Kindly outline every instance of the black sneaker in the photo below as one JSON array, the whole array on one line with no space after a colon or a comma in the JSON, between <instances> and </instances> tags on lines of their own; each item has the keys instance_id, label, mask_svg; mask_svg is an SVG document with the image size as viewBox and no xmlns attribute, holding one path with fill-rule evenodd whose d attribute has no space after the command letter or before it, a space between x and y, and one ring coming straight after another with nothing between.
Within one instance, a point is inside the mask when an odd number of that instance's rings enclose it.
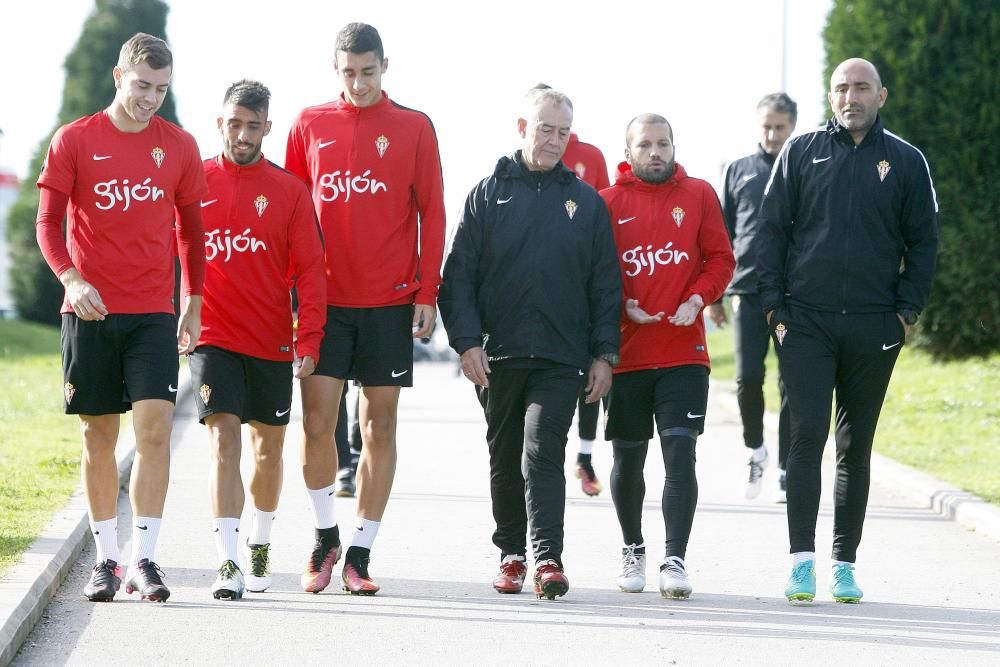
<instances>
[{"instance_id":1,"label":"black sneaker","mask_svg":"<svg viewBox=\"0 0 1000 667\"><path fill-rule=\"evenodd\" d=\"M134 566L129 568L128 577L126 583L126 593L138 592L142 600L147 600L159 602L164 602L170 597L170 591L163 583L162 579L163 571L154 563L147 559L142 559Z\"/></svg>"},{"instance_id":2,"label":"black sneaker","mask_svg":"<svg viewBox=\"0 0 1000 667\"><path fill-rule=\"evenodd\" d=\"M93 602L112 601L116 593L120 589L122 568L113 560L109 559L94 566L89 582L85 586L83 591L86 598Z\"/></svg>"},{"instance_id":3,"label":"black sneaker","mask_svg":"<svg viewBox=\"0 0 1000 667\"><path fill-rule=\"evenodd\" d=\"M352 546L348 549L342 573L343 590L353 595L373 595L379 591L380 587L371 577L368 571L370 560L370 549Z\"/></svg>"},{"instance_id":4,"label":"black sneaker","mask_svg":"<svg viewBox=\"0 0 1000 667\"><path fill-rule=\"evenodd\" d=\"M335 485L335 497L354 497L356 493L356 479L355 470L350 467L341 468L337 475Z\"/></svg>"}]
</instances>

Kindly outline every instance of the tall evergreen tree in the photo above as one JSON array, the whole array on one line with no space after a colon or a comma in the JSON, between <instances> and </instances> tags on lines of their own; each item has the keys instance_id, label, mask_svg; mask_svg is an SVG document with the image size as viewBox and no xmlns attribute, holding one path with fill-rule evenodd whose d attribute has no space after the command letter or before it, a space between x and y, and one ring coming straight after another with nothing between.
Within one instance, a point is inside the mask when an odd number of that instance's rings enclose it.
<instances>
[{"instance_id":1,"label":"tall evergreen tree","mask_svg":"<svg viewBox=\"0 0 1000 667\"><path fill-rule=\"evenodd\" d=\"M835 0L825 29L826 55L825 86L834 67L848 57L860 56L875 63L890 94L881 115L887 128L922 149L930 165L939 203L940 245L937 274L929 303L919 325L918 343L939 357L968 357L1000 350L1000 225L1000 202L994 181L1000 173L1000 154L994 145L1000 134L1000 70L997 66L996 44L1000 42L1000 14L995 0Z\"/></svg>"},{"instance_id":2,"label":"tall evergreen tree","mask_svg":"<svg viewBox=\"0 0 1000 667\"><path fill-rule=\"evenodd\" d=\"M41 142L31 162L29 177L24 180L17 200L10 210L7 233L11 257L11 282L16 309L22 318L40 322L58 324L63 288L43 260L35 239L35 223L39 199L35 182L39 173L52 135L59 126L108 107L114 95L112 70L117 62L121 45L138 31L165 37L168 8L163 0L96 0L96 7L85 22L80 36L64 62L66 74L62 105L58 115L57 127ZM169 91L158 115L177 123L173 95Z\"/></svg>"}]
</instances>

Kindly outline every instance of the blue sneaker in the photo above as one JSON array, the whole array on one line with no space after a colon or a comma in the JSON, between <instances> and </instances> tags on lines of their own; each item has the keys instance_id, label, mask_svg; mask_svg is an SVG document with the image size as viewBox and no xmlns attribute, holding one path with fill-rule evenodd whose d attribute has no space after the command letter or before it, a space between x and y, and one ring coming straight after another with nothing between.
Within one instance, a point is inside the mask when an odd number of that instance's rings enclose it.
<instances>
[{"instance_id":1,"label":"blue sneaker","mask_svg":"<svg viewBox=\"0 0 1000 667\"><path fill-rule=\"evenodd\" d=\"M863 593L855 581L853 575L854 565L849 563L834 563L832 571L832 579L830 583L830 592L835 602L850 603L858 603L863 596Z\"/></svg>"},{"instance_id":2,"label":"blue sneaker","mask_svg":"<svg viewBox=\"0 0 1000 667\"><path fill-rule=\"evenodd\" d=\"M790 602L803 601L808 602L814 599L816 591L816 574L813 560L808 560L800 563L794 566L785 591L785 596Z\"/></svg>"}]
</instances>

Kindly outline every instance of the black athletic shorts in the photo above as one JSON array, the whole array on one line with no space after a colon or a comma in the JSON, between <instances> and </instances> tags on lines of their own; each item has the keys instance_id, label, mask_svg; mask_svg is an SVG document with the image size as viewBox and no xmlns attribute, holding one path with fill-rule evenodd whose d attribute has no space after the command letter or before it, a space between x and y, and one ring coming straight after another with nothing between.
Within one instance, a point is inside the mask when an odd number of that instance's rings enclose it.
<instances>
[{"instance_id":1,"label":"black athletic shorts","mask_svg":"<svg viewBox=\"0 0 1000 667\"><path fill-rule=\"evenodd\" d=\"M200 346L188 357L195 404L201 424L210 414L227 413L237 415L243 424L253 420L267 425L278 426L288 425L292 399L292 362L266 360L234 352L216 346Z\"/></svg>"},{"instance_id":2,"label":"black athletic shorts","mask_svg":"<svg viewBox=\"0 0 1000 667\"><path fill-rule=\"evenodd\" d=\"M608 398L605 438L633 441L647 441L653 436L654 416L659 433L671 428L687 428L703 433L708 394L708 368L700 365L686 365L675 367L645 370L615 374Z\"/></svg>"},{"instance_id":3,"label":"black athletic shorts","mask_svg":"<svg viewBox=\"0 0 1000 667\"><path fill-rule=\"evenodd\" d=\"M350 379L362 386L389 386L412 387L413 375L413 351L412 322L414 307L411 303L402 305L370 308L327 307L327 317L318 366L314 374L343 379Z\"/></svg>"},{"instance_id":4,"label":"black athletic shorts","mask_svg":"<svg viewBox=\"0 0 1000 667\"><path fill-rule=\"evenodd\" d=\"M134 314L110 314L103 320L84 321L73 313L62 315L61 334L65 410L66 414L100 415L125 413L137 400L160 399L175 403L178 386L177 322L174 315L166 313Z\"/></svg>"}]
</instances>

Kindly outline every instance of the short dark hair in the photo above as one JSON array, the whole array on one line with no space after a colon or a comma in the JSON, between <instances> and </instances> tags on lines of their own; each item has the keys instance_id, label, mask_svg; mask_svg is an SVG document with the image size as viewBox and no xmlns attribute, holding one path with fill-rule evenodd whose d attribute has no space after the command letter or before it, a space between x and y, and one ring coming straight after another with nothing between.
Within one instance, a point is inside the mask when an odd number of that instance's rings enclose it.
<instances>
[{"instance_id":1,"label":"short dark hair","mask_svg":"<svg viewBox=\"0 0 1000 667\"><path fill-rule=\"evenodd\" d=\"M667 127L670 140L672 143L674 140L672 126L666 118L657 114L647 113L634 117L628 124L626 130L626 145L630 145L634 126L640 124L663 124Z\"/></svg>"},{"instance_id":2,"label":"short dark hair","mask_svg":"<svg viewBox=\"0 0 1000 667\"><path fill-rule=\"evenodd\" d=\"M759 102L757 106L758 111L766 108L781 113L788 113L791 124L795 125L797 121L797 103L784 92L776 92L764 96Z\"/></svg>"},{"instance_id":3,"label":"short dark hair","mask_svg":"<svg viewBox=\"0 0 1000 667\"><path fill-rule=\"evenodd\" d=\"M337 35L335 45L335 50L358 54L370 52L375 52L377 59L381 62L384 58L384 50L381 38L378 32L373 26L358 22L352 22L343 27Z\"/></svg>"},{"instance_id":4,"label":"short dark hair","mask_svg":"<svg viewBox=\"0 0 1000 667\"><path fill-rule=\"evenodd\" d=\"M160 70L173 65L172 52L163 39L146 33L139 32L134 35L122 45L117 66L124 72L132 70L135 66L145 61L153 70Z\"/></svg>"},{"instance_id":5,"label":"short dark hair","mask_svg":"<svg viewBox=\"0 0 1000 667\"><path fill-rule=\"evenodd\" d=\"M238 105L259 113L267 111L271 94L268 88L258 81L243 79L231 85L227 90L222 103Z\"/></svg>"}]
</instances>

